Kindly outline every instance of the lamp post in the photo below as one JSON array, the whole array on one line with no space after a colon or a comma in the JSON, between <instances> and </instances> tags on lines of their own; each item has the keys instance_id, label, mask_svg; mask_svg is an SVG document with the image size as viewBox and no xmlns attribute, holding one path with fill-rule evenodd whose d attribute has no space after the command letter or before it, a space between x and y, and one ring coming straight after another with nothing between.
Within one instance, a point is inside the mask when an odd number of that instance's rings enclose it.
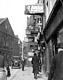
<instances>
[{"instance_id":1,"label":"lamp post","mask_svg":"<svg viewBox=\"0 0 63 80\"><path fill-rule=\"evenodd\" d=\"M23 41L22 43L22 61L23 59Z\"/></svg>"}]
</instances>

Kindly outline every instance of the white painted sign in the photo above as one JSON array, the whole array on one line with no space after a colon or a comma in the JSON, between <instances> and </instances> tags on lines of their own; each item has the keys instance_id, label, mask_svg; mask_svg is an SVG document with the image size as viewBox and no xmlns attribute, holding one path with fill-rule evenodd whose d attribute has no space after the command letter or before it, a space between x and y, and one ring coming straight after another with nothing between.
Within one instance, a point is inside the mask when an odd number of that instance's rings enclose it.
<instances>
[{"instance_id":1,"label":"white painted sign","mask_svg":"<svg viewBox=\"0 0 63 80\"><path fill-rule=\"evenodd\" d=\"M43 13L44 12L43 7L43 5L31 5L31 8L30 13Z\"/></svg>"},{"instance_id":2,"label":"white painted sign","mask_svg":"<svg viewBox=\"0 0 63 80\"><path fill-rule=\"evenodd\" d=\"M33 56L35 54L32 52L28 52L28 56Z\"/></svg>"},{"instance_id":3,"label":"white painted sign","mask_svg":"<svg viewBox=\"0 0 63 80\"><path fill-rule=\"evenodd\" d=\"M35 4L37 5L26 5L25 8L25 14L27 13L30 14L28 13L32 14L39 13L44 13L44 6L39 4Z\"/></svg>"},{"instance_id":4,"label":"white painted sign","mask_svg":"<svg viewBox=\"0 0 63 80\"><path fill-rule=\"evenodd\" d=\"M24 37L24 41L27 42L28 42L28 38L26 37Z\"/></svg>"}]
</instances>

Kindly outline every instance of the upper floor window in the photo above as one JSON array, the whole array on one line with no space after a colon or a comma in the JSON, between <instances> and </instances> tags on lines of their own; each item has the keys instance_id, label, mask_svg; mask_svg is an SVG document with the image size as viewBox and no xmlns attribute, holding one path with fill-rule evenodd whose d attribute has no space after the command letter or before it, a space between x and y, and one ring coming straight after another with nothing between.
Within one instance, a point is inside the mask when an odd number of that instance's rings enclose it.
<instances>
[{"instance_id":1,"label":"upper floor window","mask_svg":"<svg viewBox=\"0 0 63 80\"><path fill-rule=\"evenodd\" d=\"M9 26L5 25L5 29L9 28L7 27Z\"/></svg>"}]
</instances>

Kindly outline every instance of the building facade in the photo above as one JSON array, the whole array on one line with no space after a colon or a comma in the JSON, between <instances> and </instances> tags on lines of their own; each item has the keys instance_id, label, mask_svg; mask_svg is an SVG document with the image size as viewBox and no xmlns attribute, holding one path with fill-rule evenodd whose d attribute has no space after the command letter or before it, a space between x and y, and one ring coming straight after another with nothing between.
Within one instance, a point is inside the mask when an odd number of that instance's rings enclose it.
<instances>
[{"instance_id":1,"label":"building facade","mask_svg":"<svg viewBox=\"0 0 63 80\"><path fill-rule=\"evenodd\" d=\"M10 24L8 18L3 18L1 19L0 20L0 54L4 56L5 60L5 62L10 61L11 57L14 52L14 44L13 46L14 42L14 36L15 38L14 33Z\"/></svg>"},{"instance_id":2,"label":"building facade","mask_svg":"<svg viewBox=\"0 0 63 80\"><path fill-rule=\"evenodd\" d=\"M51 61L54 55L58 54L57 44L62 43L63 43L63 36L62 38L63 34L63 27L62 29L63 23L63 14L62 16L63 12L62 1L61 0L57 0L54 5L48 19L46 23L44 31L46 42L47 49L46 47L47 54L46 52L47 60L47 72L49 72Z\"/></svg>"},{"instance_id":3,"label":"building facade","mask_svg":"<svg viewBox=\"0 0 63 80\"><path fill-rule=\"evenodd\" d=\"M21 55L22 50L21 49L21 45L22 47L20 39L16 37L13 30L11 26L8 18L0 18L0 55L3 55L5 59L5 66L8 61L10 65L11 61L12 54L13 55L17 55L17 54Z\"/></svg>"},{"instance_id":4,"label":"building facade","mask_svg":"<svg viewBox=\"0 0 63 80\"><path fill-rule=\"evenodd\" d=\"M15 35L14 40L14 54L13 52L12 56L21 56L22 54L22 43L18 36L19 35Z\"/></svg>"}]
</instances>

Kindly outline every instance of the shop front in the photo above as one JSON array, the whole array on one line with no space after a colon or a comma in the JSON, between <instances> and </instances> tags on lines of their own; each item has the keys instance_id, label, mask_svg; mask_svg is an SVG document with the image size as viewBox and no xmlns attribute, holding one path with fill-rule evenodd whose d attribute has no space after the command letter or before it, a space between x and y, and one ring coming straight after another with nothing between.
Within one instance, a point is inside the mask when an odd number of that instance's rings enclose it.
<instances>
[{"instance_id":1,"label":"shop front","mask_svg":"<svg viewBox=\"0 0 63 80\"><path fill-rule=\"evenodd\" d=\"M63 43L63 6L61 1L59 0L57 0L51 12L47 22L45 26L44 32L46 43L46 52L45 50L46 54L47 62L47 68L46 66L47 70L47 73L49 73L49 72L51 61L54 55L56 55L58 53L57 46L58 43Z\"/></svg>"}]
</instances>

